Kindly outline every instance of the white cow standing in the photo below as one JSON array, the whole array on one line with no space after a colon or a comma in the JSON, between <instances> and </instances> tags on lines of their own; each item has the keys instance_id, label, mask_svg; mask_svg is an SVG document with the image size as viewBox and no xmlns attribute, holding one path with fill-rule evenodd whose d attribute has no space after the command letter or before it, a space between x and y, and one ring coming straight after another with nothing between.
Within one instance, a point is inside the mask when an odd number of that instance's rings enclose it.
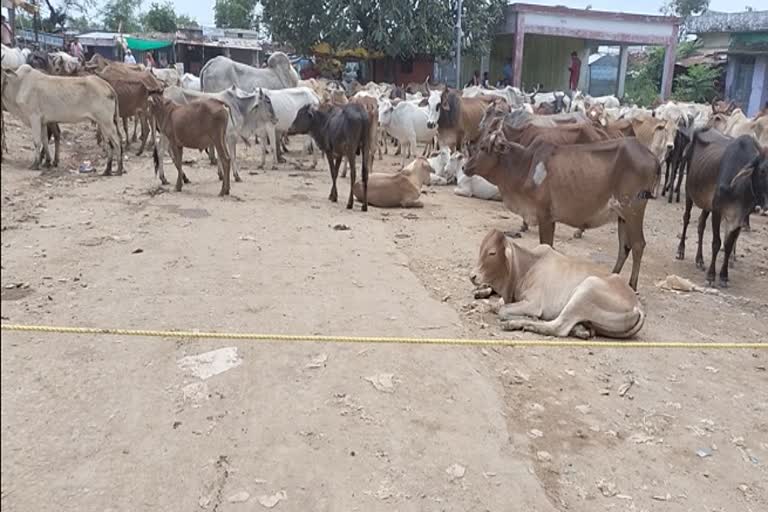
<instances>
[{"instance_id":1,"label":"white cow standing","mask_svg":"<svg viewBox=\"0 0 768 512\"><path fill-rule=\"evenodd\" d=\"M437 125L435 121L430 128L428 108L436 102L439 103L441 93L437 91L431 91L427 106L423 107L408 101L399 102L395 107L389 99L379 100L379 123L389 135L398 140L401 148L402 166L405 166L406 158L411 157L411 150L415 154L417 142L427 143L424 154L428 154L429 145L433 142L437 134Z\"/></svg>"},{"instance_id":2,"label":"white cow standing","mask_svg":"<svg viewBox=\"0 0 768 512\"><path fill-rule=\"evenodd\" d=\"M181 86L183 89L197 91L202 91L200 83L200 78L190 73L184 73L181 79Z\"/></svg>"},{"instance_id":3,"label":"white cow standing","mask_svg":"<svg viewBox=\"0 0 768 512\"><path fill-rule=\"evenodd\" d=\"M275 124L270 123L260 126L257 132L260 137L263 149L260 167L264 167L266 161L267 141L271 142L273 155L273 169L277 168L279 160L277 148L278 148L280 134L287 132L292 125L300 109L307 105L319 106L320 100L313 90L307 87L295 87L286 89L270 90L264 90L264 94L270 98L276 120ZM313 168L317 165L317 157L318 151L313 151Z\"/></svg>"}]
</instances>

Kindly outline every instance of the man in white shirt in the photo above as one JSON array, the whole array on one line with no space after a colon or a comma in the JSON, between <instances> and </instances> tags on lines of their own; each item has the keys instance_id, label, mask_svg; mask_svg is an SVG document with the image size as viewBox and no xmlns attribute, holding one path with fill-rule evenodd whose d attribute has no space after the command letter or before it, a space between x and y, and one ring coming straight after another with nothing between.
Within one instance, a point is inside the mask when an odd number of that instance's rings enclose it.
<instances>
[{"instance_id":1,"label":"man in white shirt","mask_svg":"<svg viewBox=\"0 0 768 512\"><path fill-rule=\"evenodd\" d=\"M136 64L136 61L130 49L127 49L125 55L124 59L124 63L129 64Z\"/></svg>"}]
</instances>

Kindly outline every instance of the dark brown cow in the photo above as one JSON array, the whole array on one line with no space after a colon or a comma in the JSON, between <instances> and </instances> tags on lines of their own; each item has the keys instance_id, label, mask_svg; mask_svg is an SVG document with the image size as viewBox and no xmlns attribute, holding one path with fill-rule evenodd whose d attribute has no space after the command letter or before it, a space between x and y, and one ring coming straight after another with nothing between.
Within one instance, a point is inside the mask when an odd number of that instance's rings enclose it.
<instances>
[{"instance_id":1,"label":"dark brown cow","mask_svg":"<svg viewBox=\"0 0 768 512\"><path fill-rule=\"evenodd\" d=\"M619 139L587 144L559 146L541 142L527 148L521 145L507 141L500 132L496 132L480 143L478 152L469 159L464 170L467 176L479 175L499 187L505 205L531 223L538 223L540 242L552 246L556 222L562 222L577 228L594 228L618 218L619 250L614 272L620 272L631 250L634 259L629 284L636 289L644 247L643 222L646 205L660 174L660 165L653 155L634 138Z\"/></svg>"},{"instance_id":2,"label":"dark brown cow","mask_svg":"<svg viewBox=\"0 0 768 512\"><path fill-rule=\"evenodd\" d=\"M707 274L707 284L714 285L717 255L721 246L720 224L725 219L725 254L719 277L721 287L728 287L728 263L741 229L746 223L755 206L765 204L768 191L768 157L764 149L749 134L733 139L710 128L704 128L694 133L685 156L688 169L686 184L686 202L683 220L683 229L677 253L677 259L684 259L686 234L693 204L702 209L698 224L698 243L695 261L697 268L704 269L702 241L708 215L712 213L712 257Z\"/></svg>"},{"instance_id":3,"label":"dark brown cow","mask_svg":"<svg viewBox=\"0 0 768 512\"><path fill-rule=\"evenodd\" d=\"M230 191L230 167L231 161L226 142L226 132L230 117L229 108L223 103L213 99L202 99L186 105L175 104L172 100L159 96L152 96L149 100L149 105L161 135L167 139L172 159L177 169L176 191L182 191L182 182L187 181L182 169L183 147L204 150L213 146L219 156L222 172L222 187L219 195L228 195ZM162 156L155 145L153 153L155 170L157 174Z\"/></svg>"},{"instance_id":4,"label":"dark brown cow","mask_svg":"<svg viewBox=\"0 0 768 512\"><path fill-rule=\"evenodd\" d=\"M350 103L341 107L326 105L319 107L308 105L300 109L288 134L309 133L320 150L326 155L332 179L332 187L328 199L336 203L338 196L336 183L342 158L346 157L350 167L350 191L347 208L352 210L354 202L353 190L356 178L355 155L360 154L362 158L362 211L367 211L367 190L369 169L368 164L371 159L375 146L371 146L371 131L369 114L365 107L357 103Z\"/></svg>"}]
</instances>

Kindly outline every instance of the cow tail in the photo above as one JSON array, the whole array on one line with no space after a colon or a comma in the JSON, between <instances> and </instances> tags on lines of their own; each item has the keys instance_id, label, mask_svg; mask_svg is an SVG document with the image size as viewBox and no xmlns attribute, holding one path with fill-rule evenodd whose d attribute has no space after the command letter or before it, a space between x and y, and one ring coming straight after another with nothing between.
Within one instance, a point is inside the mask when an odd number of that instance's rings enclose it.
<instances>
[{"instance_id":1,"label":"cow tail","mask_svg":"<svg viewBox=\"0 0 768 512\"><path fill-rule=\"evenodd\" d=\"M157 148L157 144L155 144L153 150L153 154L154 172L156 176L158 175L158 171L160 163L159 153Z\"/></svg>"}]
</instances>

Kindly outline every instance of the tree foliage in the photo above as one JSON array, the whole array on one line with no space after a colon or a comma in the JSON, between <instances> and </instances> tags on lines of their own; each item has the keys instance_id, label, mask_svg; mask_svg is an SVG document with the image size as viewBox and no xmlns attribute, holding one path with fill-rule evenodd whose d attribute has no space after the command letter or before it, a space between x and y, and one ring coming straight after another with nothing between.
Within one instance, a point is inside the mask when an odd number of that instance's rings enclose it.
<instances>
[{"instance_id":1,"label":"tree foliage","mask_svg":"<svg viewBox=\"0 0 768 512\"><path fill-rule=\"evenodd\" d=\"M148 10L143 16L142 20L144 29L150 31L169 33L175 32L177 27L177 20L174 8L170 1L166 1L162 4L153 2Z\"/></svg>"},{"instance_id":2,"label":"tree foliage","mask_svg":"<svg viewBox=\"0 0 768 512\"><path fill-rule=\"evenodd\" d=\"M706 10L709 6L710 0L668 0L660 9L660 11L668 15L674 15L684 17L699 14Z\"/></svg>"},{"instance_id":3,"label":"tree foliage","mask_svg":"<svg viewBox=\"0 0 768 512\"><path fill-rule=\"evenodd\" d=\"M351 48L362 47L370 51L378 51L391 56L409 57L418 54L430 54L438 56L448 56L454 48L457 0L317 0L310 2L303 0L262 0L263 9L262 20L276 40L290 44L300 51L307 52L318 42L325 42L335 48ZM464 0L462 12L463 51L472 54L481 54L487 51L497 23L501 18L505 0Z\"/></svg>"},{"instance_id":4,"label":"tree foliage","mask_svg":"<svg viewBox=\"0 0 768 512\"><path fill-rule=\"evenodd\" d=\"M687 72L676 77L675 82L674 98L681 101L689 101L705 103L709 103L716 94L715 81L719 78L720 74L719 70L703 64L697 64L688 68Z\"/></svg>"},{"instance_id":5,"label":"tree foliage","mask_svg":"<svg viewBox=\"0 0 768 512\"><path fill-rule=\"evenodd\" d=\"M141 32L141 22L139 12L143 0L109 0L105 5L102 11L102 20L105 29L112 31L118 31L121 27L122 33Z\"/></svg>"},{"instance_id":6,"label":"tree foliage","mask_svg":"<svg viewBox=\"0 0 768 512\"><path fill-rule=\"evenodd\" d=\"M214 18L216 26L222 28L237 28L258 30L258 18L256 15L256 6L259 0L217 0L214 9ZM311 4L315 2L307 1L303 3ZM285 2L286 5L291 2Z\"/></svg>"},{"instance_id":7,"label":"tree foliage","mask_svg":"<svg viewBox=\"0 0 768 512\"><path fill-rule=\"evenodd\" d=\"M176 16L176 22L177 28L183 28L187 27L191 28L195 28L200 26L198 22L190 16L186 14L181 14Z\"/></svg>"}]
</instances>

